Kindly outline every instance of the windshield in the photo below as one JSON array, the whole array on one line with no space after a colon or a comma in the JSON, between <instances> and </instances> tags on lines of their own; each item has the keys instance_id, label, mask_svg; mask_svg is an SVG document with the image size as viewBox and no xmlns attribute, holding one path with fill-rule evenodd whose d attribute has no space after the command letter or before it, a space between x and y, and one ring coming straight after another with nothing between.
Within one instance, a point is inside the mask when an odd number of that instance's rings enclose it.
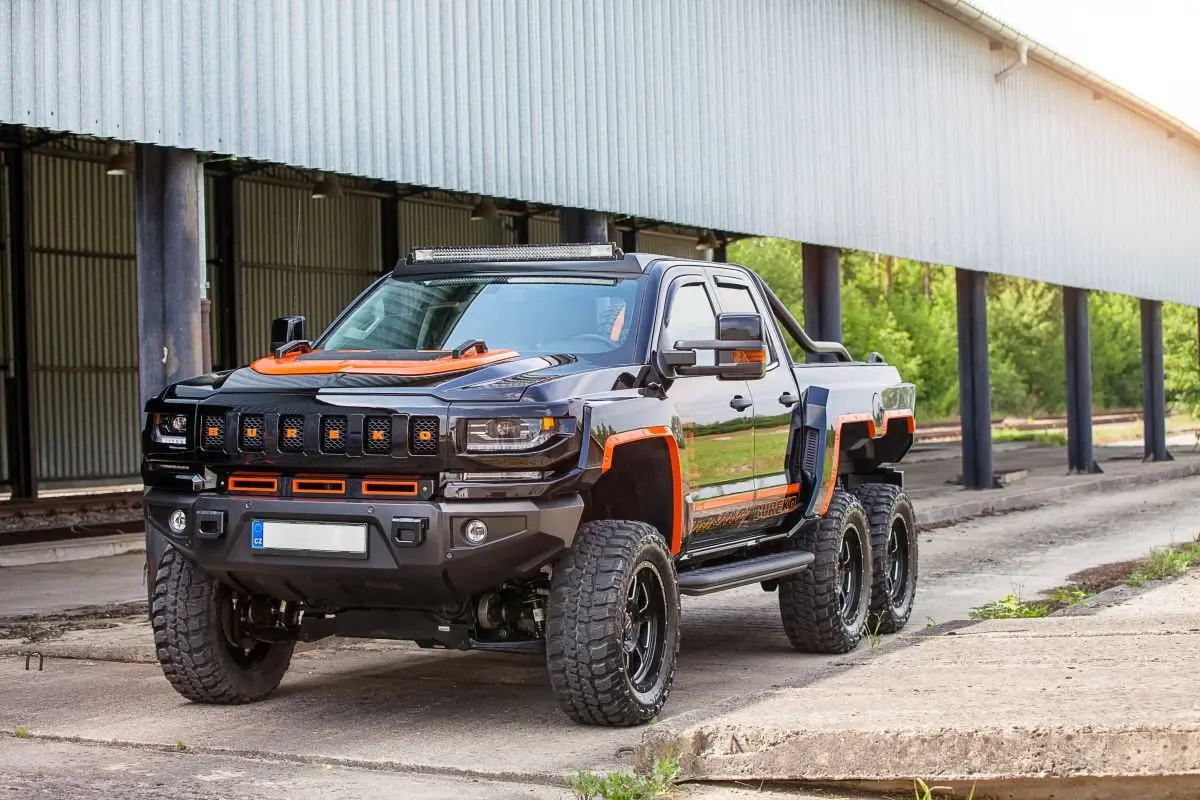
<instances>
[{"instance_id":1,"label":"windshield","mask_svg":"<svg viewBox=\"0 0 1200 800\"><path fill-rule=\"evenodd\" d=\"M322 345L325 350L449 350L471 339L483 340L490 349L512 349L523 355L574 354L585 360L606 364L632 363L637 284L635 279L524 275L453 277L409 281L390 279L378 285L352 312L329 331Z\"/></svg>"}]
</instances>

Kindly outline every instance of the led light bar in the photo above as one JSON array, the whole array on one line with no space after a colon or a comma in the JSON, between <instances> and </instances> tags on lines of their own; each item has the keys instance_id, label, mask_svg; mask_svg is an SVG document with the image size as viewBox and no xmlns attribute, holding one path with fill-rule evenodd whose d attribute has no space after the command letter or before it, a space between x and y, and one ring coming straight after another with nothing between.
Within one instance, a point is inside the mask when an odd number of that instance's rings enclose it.
<instances>
[{"instance_id":1,"label":"led light bar","mask_svg":"<svg viewBox=\"0 0 1200 800\"><path fill-rule=\"evenodd\" d=\"M463 247L428 247L413 249L408 258L409 264L437 263L565 261L620 260L625 255L614 243L603 244L563 244Z\"/></svg>"}]
</instances>

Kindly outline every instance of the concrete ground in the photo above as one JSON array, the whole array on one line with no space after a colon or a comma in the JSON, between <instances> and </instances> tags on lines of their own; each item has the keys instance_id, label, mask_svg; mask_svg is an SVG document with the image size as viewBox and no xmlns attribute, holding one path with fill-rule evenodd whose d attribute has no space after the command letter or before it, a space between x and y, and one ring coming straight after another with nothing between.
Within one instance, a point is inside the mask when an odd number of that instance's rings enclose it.
<instances>
[{"instance_id":1,"label":"concrete ground","mask_svg":"<svg viewBox=\"0 0 1200 800\"><path fill-rule=\"evenodd\" d=\"M0 737L0 786L71 785L75 772L94 778L98 765L129 764L103 773L112 780L80 796L137 797L147 782L192 786L199 797L210 773L245 775L248 790L232 779L211 792L232 797L288 792L292 797L322 797L322 765L348 777L365 797L393 796L373 781L381 774L432 781L409 796L439 797L442 790L466 797L560 797L563 777L576 769L609 770L628 767L644 731L589 729L572 725L555 707L540 658L422 651L401 643L335 641L299 654L279 693L266 703L233 709L189 705L173 693L154 663L149 631L140 619L92 621L68 618L66 627L94 626L31 644L15 638L0 642L0 732L28 727L34 742ZM1080 499L1004 516L992 516L927 532L921 537L921 583L911 631L921 633L928 617L939 623L965 617L969 609L1021 587L1025 597L1060 584L1078 568L1144 555L1152 546L1193 538L1200 523L1200 477L1093 494ZM905 674L918 674L941 638L887 637L883 648L862 647L854 657L833 659L793 653L782 635L775 596L754 587L684 601L683 647L675 690L657 728L686 731L778 687L822 685L841 673L870 670L870 659L891 648L914 654ZM0 570L0 609L12 608L48 583L68 586L68 602L141 594L140 556L124 556L92 562L100 578L93 582L72 563L63 582L49 566ZM21 652L50 654L43 672L25 670ZM281 774L295 774L304 792L268 788ZM167 752L181 739L188 753Z\"/></svg>"},{"instance_id":2,"label":"concrete ground","mask_svg":"<svg viewBox=\"0 0 1200 800\"><path fill-rule=\"evenodd\" d=\"M723 712L680 715L653 729L638 752L639 760L652 761L655 752L677 753L685 776L710 780L840 782L886 789L908 787L915 776L965 788L975 784L981 794L1012 790L1006 782L1024 781L1021 797L1101 795L1110 782L1124 788L1114 796L1196 796L1200 791L1200 710L1189 678L1200 668L1200 574L1194 574L1093 614L1026 620L997 620L933 631L876 653L868 651L831 663L817 679L727 701ZM1074 782L1076 795L1064 790L1065 781Z\"/></svg>"}]
</instances>

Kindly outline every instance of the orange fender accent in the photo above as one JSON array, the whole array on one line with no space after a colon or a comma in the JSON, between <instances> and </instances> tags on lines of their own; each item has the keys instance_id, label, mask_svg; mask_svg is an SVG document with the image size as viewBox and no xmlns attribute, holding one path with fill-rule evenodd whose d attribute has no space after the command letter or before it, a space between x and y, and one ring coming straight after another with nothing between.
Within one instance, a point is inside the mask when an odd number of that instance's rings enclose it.
<instances>
[{"instance_id":1,"label":"orange fender accent","mask_svg":"<svg viewBox=\"0 0 1200 800\"><path fill-rule=\"evenodd\" d=\"M889 411L884 414L882 422L882 431L877 430L876 424L871 414L856 414L839 416L835 422L835 434L832 467L828 486L825 488L824 495L817 513L818 516L824 516L831 502L836 482L840 456L840 441L842 426L847 423L866 422L868 426L868 433L871 438L878 438L886 434L891 419L905 419L907 431L911 434L915 432L915 419L912 411Z\"/></svg>"},{"instance_id":2,"label":"orange fender accent","mask_svg":"<svg viewBox=\"0 0 1200 800\"><path fill-rule=\"evenodd\" d=\"M672 474L674 519L670 539L671 554L675 555L680 552L682 545L684 511L682 477L678 444L671 430L665 426L646 427L610 435L605 442L601 468L602 474L611 469L615 448L621 445L650 438L665 438L671 463Z\"/></svg>"}]
</instances>

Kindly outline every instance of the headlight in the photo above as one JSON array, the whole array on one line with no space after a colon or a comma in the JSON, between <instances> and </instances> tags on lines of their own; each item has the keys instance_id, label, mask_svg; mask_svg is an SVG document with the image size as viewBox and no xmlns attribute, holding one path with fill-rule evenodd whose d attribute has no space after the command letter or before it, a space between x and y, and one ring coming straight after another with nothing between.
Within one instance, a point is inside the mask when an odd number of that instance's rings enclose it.
<instances>
[{"instance_id":1,"label":"headlight","mask_svg":"<svg viewBox=\"0 0 1200 800\"><path fill-rule=\"evenodd\" d=\"M575 420L570 418L541 417L537 418L500 418L468 420L466 424L465 451L479 453L524 451L539 447L557 435L569 435L575 433Z\"/></svg>"},{"instance_id":2,"label":"headlight","mask_svg":"<svg viewBox=\"0 0 1200 800\"><path fill-rule=\"evenodd\" d=\"M155 442L169 445L182 446L186 445L186 436L188 428L188 415L178 413L162 414L153 414L152 425L152 438Z\"/></svg>"}]
</instances>

